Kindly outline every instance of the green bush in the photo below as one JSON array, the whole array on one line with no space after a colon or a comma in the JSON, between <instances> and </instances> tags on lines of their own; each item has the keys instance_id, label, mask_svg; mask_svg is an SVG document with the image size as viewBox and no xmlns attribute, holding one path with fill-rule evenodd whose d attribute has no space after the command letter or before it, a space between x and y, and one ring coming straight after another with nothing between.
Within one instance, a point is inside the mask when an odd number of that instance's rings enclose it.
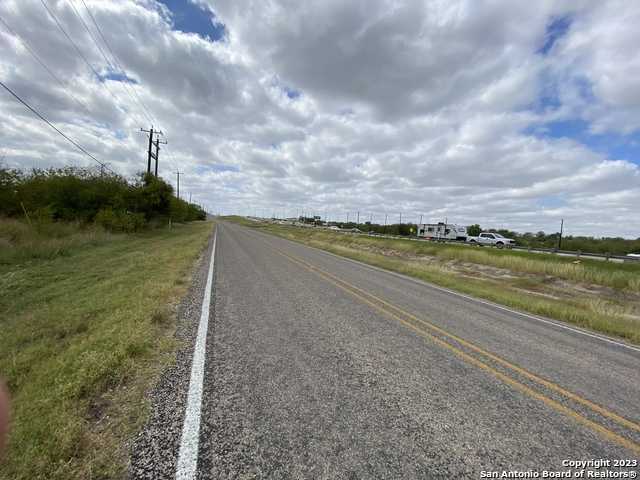
<instances>
[{"instance_id":1,"label":"green bush","mask_svg":"<svg viewBox=\"0 0 640 480\"><path fill-rule=\"evenodd\" d=\"M134 213L123 211L115 211L109 207L99 211L95 218L95 223L109 231L131 233L144 229L147 223L144 214L140 213Z\"/></svg>"},{"instance_id":2,"label":"green bush","mask_svg":"<svg viewBox=\"0 0 640 480\"><path fill-rule=\"evenodd\" d=\"M140 175L135 182L129 182L119 175L102 175L87 169L69 167L60 169L37 169L27 172L0 168L0 214L9 217L23 217L40 225L55 221L78 222L82 224L97 224L111 231L136 232L150 225L164 224L169 221L182 222L206 219L206 213L199 207L174 197L171 185L151 175Z\"/></svg>"}]
</instances>

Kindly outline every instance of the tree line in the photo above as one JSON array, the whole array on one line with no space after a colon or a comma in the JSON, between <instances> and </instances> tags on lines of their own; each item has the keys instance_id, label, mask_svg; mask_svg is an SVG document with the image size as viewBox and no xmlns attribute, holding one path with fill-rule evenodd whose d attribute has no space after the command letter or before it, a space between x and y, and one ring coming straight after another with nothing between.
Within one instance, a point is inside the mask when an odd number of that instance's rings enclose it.
<instances>
[{"instance_id":1,"label":"tree line","mask_svg":"<svg viewBox=\"0 0 640 480\"><path fill-rule=\"evenodd\" d=\"M560 233L545 233L545 231L520 233L506 229L495 229L483 230L479 224L467 225L467 235L472 236L478 236L482 231L494 232L515 240L518 246L537 248L559 249L592 253L619 255L625 255L631 253L640 253L640 238L634 239L627 239L620 237L597 237L564 235L560 238ZM415 236L417 232L417 225L410 223L382 225L368 222L358 224L354 222L331 222L328 224L344 229L357 229L363 232L404 236ZM301 217L297 220L305 223L318 225L325 224L317 217Z\"/></svg>"},{"instance_id":2,"label":"tree line","mask_svg":"<svg viewBox=\"0 0 640 480\"><path fill-rule=\"evenodd\" d=\"M162 179L148 174L139 174L133 182L114 174L103 174L90 169L74 167L43 169L35 169L28 171L0 167L0 215L17 218L22 217L28 222L71 221L86 224L97 224L111 231L133 232L171 221L182 222L206 219L206 213L201 207L173 196L173 187Z\"/></svg>"}]
</instances>

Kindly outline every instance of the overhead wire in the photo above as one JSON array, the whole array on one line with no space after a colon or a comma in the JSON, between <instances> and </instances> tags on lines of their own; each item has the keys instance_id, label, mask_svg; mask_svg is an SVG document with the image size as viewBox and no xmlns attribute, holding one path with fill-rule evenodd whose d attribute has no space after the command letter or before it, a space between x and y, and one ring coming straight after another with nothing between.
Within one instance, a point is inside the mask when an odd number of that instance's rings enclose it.
<instances>
[{"instance_id":1,"label":"overhead wire","mask_svg":"<svg viewBox=\"0 0 640 480\"><path fill-rule=\"evenodd\" d=\"M126 71L122 65L117 54L115 52L108 41L95 17L91 11L85 0L81 0L81 1L95 28L102 41L111 55L113 62L119 71L127 78L128 78ZM130 94L132 91L135 98L150 122L157 125L157 122L147 106L142 100L133 86L130 87L125 79L125 87ZM171 152L168 146L165 145L164 151L170 159L169 163L172 171L176 169L176 161ZM107 61L110 63L107 59L102 49L98 46L99 49ZM92 34L92 37L97 46L97 43ZM73 0L67 0L71 3ZM77 10L76 13L80 16Z\"/></svg>"},{"instance_id":2,"label":"overhead wire","mask_svg":"<svg viewBox=\"0 0 640 480\"><path fill-rule=\"evenodd\" d=\"M116 65L126 77L126 72L119 59L118 55L114 51L102 31L97 21L91 11L86 4L85 0L81 0L93 22L97 30L105 45L111 54L114 61ZM135 88L131 87L131 89L138 100L143 109L146 113L153 124L157 124L157 122L153 115L138 94Z\"/></svg>"},{"instance_id":3,"label":"overhead wire","mask_svg":"<svg viewBox=\"0 0 640 480\"><path fill-rule=\"evenodd\" d=\"M100 165L103 168L105 168L115 174L117 173L112 170L103 162L99 160L82 146L59 129L43 115L23 99L8 86L0 80L0 85L17 100L26 107L34 114L48 125L60 135L73 145L80 151Z\"/></svg>"},{"instance_id":4,"label":"overhead wire","mask_svg":"<svg viewBox=\"0 0 640 480\"><path fill-rule=\"evenodd\" d=\"M105 82L101 81L101 77L99 73L96 69L82 52L76 43L62 25L60 21L47 4L45 0L40 0L43 6L49 15L54 21L60 31L65 37L67 40L73 47L76 52L95 76L100 84L111 96L115 100L117 108L119 105L119 99L107 85ZM96 41L90 31L73 5L74 11L78 16L87 30L94 42ZM134 122L141 124L140 120L134 113ZM103 51L101 51L108 65L110 64ZM129 116L129 112L124 110L125 115ZM109 167L105 167L110 171L114 173Z\"/></svg>"},{"instance_id":5,"label":"overhead wire","mask_svg":"<svg viewBox=\"0 0 640 480\"><path fill-rule=\"evenodd\" d=\"M68 0L68 1L77 17L95 45L111 71L118 71L114 65L116 62L112 62L101 47L99 42L82 17L72 0ZM153 123L153 119L148 113L144 105L132 95L128 85L126 73L120 68L125 78L121 83L123 84L126 92L135 103L137 101L143 109L143 115L146 115L149 120ZM97 25L92 15L91 16L95 26ZM88 7L84 4L86 9ZM90 13L88 9L86 10Z\"/></svg>"},{"instance_id":6,"label":"overhead wire","mask_svg":"<svg viewBox=\"0 0 640 480\"><path fill-rule=\"evenodd\" d=\"M117 56L111 47L95 18L85 1L81 0L95 28L112 57L112 62L108 57L73 3L69 0L75 14L79 19L85 29L112 71L116 71L116 67L125 77L125 87L131 98L141 106L145 116L154 124L153 116L134 88L129 86L126 81L128 77ZM106 163L101 161L57 127L35 108L23 99L14 91L4 83L0 81L0 85L41 120L54 130L77 149L97 163L101 168L117 175ZM101 76L63 26L58 18L44 0L40 0L47 13L54 21L57 27L78 55L91 71L102 86L116 102L116 107L120 107L119 99L103 80ZM1 22L7 30L23 44L25 48L47 72L63 89L68 95L91 116L91 111L87 105L81 101L67 89L68 85L48 66L23 37L16 33L4 19L0 18ZM169 150L165 147L165 151L170 159L171 168L175 170L175 159ZM124 110L125 115L129 114L128 110ZM136 98L131 97L131 90Z\"/></svg>"},{"instance_id":7,"label":"overhead wire","mask_svg":"<svg viewBox=\"0 0 640 480\"><path fill-rule=\"evenodd\" d=\"M40 0L45 9L54 21L59 29L63 34L67 40L71 43L74 48L76 52L93 73L101 86L110 94L115 101L117 106L119 106L119 101L116 95L110 89L105 82L101 81L101 76L94 67L88 60L77 45L63 27L55 14L51 10L45 1L46 0ZM125 110L125 114L127 113Z\"/></svg>"},{"instance_id":8,"label":"overhead wire","mask_svg":"<svg viewBox=\"0 0 640 480\"><path fill-rule=\"evenodd\" d=\"M89 107L68 90L68 85L55 74L40 57L31 46L27 40L20 35L0 16L0 22L7 30L12 35L19 40L30 54L62 88L68 96L90 115L91 115Z\"/></svg>"},{"instance_id":9,"label":"overhead wire","mask_svg":"<svg viewBox=\"0 0 640 480\"><path fill-rule=\"evenodd\" d=\"M126 76L126 72L114 51L111 47L97 21L89 8L84 0L81 1L93 23L97 31L103 42L109 51L116 65L122 73L122 74ZM133 91L140 104L153 124L154 122L154 118L145 104L140 98L135 90L132 86L132 91Z\"/></svg>"}]
</instances>

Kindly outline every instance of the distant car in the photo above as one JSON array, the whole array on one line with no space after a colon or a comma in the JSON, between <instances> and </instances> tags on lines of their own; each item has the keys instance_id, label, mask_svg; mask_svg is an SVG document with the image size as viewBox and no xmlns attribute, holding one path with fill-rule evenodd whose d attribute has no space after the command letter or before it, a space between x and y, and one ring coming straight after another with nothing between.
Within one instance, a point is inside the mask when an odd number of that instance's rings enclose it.
<instances>
[{"instance_id":1,"label":"distant car","mask_svg":"<svg viewBox=\"0 0 640 480\"><path fill-rule=\"evenodd\" d=\"M626 256L631 258L640 259L640 253L630 253L632 254L627 254Z\"/></svg>"},{"instance_id":2,"label":"distant car","mask_svg":"<svg viewBox=\"0 0 640 480\"><path fill-rule=\"evenodd\" d=\"M478 237L471 236L467 237L467 242L473 245L483 246L486 245L496 246L498 248L505 248L503 247L512 248L515 244L515 240L505 237L497 233L483 232Z\"/></svg>"}]
</instances>

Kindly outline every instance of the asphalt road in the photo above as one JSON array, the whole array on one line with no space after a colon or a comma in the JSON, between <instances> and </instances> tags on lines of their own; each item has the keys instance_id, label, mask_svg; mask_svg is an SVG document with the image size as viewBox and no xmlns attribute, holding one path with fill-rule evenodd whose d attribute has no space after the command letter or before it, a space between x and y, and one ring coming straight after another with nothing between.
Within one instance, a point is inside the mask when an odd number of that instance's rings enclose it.
<instances>
[{"instance_id":1,"label":"asphalt road","mask_svg":"<svg viewBox=\"0 0 640 480\"><path fill-rule=\"evenodd\" d=\"M239 478L481 478L482 471L525 470L566 470L563 460L640 459L640 350L519 314L247 228L225 222L218 227L212 307L207 337L196 479ZM166 470L134 478L170 478L177 442L175 424L183 418L182 401L170 402L173 421L155 419L154 447L144 461L154 465L153 455L166 459ZM175 394L184 399L185 381L181 380Z\"/></svg>"}]
</instances>

